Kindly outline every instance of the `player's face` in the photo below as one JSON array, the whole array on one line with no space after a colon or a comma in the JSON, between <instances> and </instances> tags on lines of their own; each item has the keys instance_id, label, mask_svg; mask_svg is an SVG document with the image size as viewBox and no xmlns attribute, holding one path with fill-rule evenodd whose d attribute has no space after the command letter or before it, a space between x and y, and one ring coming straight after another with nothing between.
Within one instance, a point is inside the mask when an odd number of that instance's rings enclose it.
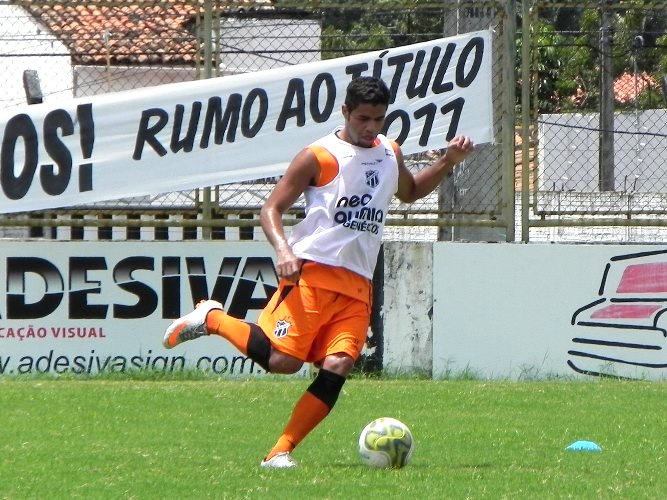
<instances>
[{"instance_id":1,"label":"player's face","mask_svg":"<svg viewBox=\"0 0 667 500\"><path fill-rule=\"evenodd\" d=\"M343 105L343 113L345 120L345 126L343 139L357 146L364 147L372 147L377 136L380 132L384 123L387 107L380 104L361 104L352 111L348 111L347 107Z\"/></svg>"}]
</instances>

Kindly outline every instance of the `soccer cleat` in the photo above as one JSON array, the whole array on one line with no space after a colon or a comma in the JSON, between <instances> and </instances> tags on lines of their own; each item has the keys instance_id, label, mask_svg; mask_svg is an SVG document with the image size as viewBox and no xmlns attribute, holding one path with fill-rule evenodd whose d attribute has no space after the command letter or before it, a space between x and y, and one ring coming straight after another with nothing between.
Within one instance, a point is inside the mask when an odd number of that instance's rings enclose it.
<instances>
[{"instance_id":1,"label":"soccer cleat","mask_svg":"<svg viewBox=\"0 0 667 500\"><path fill-rule=\"evenodd\" d=\"M289 452L280 452L275 455L269 459L264 459L261 463L261 467L268 468L290 468L297 467L296 461L294 460Z\"/></svg>"},{"instance_id":2,"label":"soccer cleat","mask_svg":"<svg viewBox=\"0 0 667 500\"><path fill-rule=\"evenodd\" d=\"M223 309L222 303L212 300L207 300L199 302L194 310L174 321L166 330L163 339L163 344L165 348L170 349L185 341L192 340L208 334L206 327L206 317L209 312L214 309Z\"/></svg>"}]
</instances>

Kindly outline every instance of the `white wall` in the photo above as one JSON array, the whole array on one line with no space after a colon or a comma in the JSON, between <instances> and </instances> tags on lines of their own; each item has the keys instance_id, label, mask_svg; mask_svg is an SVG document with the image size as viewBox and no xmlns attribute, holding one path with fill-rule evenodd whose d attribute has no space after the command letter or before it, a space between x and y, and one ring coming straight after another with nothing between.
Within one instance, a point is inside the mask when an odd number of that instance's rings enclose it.
<instances>
[{"instance_id":1,"label":"white wall","mask_svg":"<svg viewBox=\"0 0 667 500\"><path fill-rule=\"evenodd\" d=\"M387 241L384 245L384 301L381 313L385 332L384 341L383 361L385 370L390 373L432 373L432 358L433 333L431 317L433 312L433 246L429 243L419 243L413 244Z\"/></svg>"},{"instance_id":2,"label":"white wall","mask_svg":"<svg viewBox=\"0 0 667 500\"><path fill-rule=\"evenodd\" d=\"M195 68L169 68L113 66L108 67L100 66L78 66L74 68L75 76L75 97L93 96L101 94L186 81L193 81L197 79L197 73Z\"/></svg>"},{"instance_id":3,"label":"white wall","mask_svg":"<svg viewBox=\"0 0 667 500\"><path fill-rule=\"evenodd\" d=\"M575 376L583 372L635 378L663 379L667 373L667 344L662 316L667 302L667 246L633 245L576 245L437 243L434 248L433 374L469 372L483 377L536 378L559 376Z\"/></svg>"},{"instance_id":4,"label":"white wall","mask_svg":"<svg viewBox=\"0 0 667 500\"><path fill-rule=\"evenodd\" d=\"M223 75L253 72L279 67L317 61L321 60L320 45L321 28L318 21L309 20L281 19L226 18L221 21L220 47Z\"/></svg>"},{"instance_id":5,"label":"white wall","mask_svg":"<svg viewBox=\"0 0 667 500\"><path fill-rule=\"evenodd\" d=\"M59 42L21 8L13 5L0 5L0 32L3 36L0 51L2 55L2 95L0 99L0 108L9 108L26 104L26 96L23 84L23 71L34 70L39 74L42 94L51 98L72 97L72 72L67 48Z\"/></svg>"},{"instance_id":6,"label":"white wall","mask_svg":"<svg viewBox=\"0 0 667 500\"><path fill-rule=\"evenodd\" d=\"M586 193L597 193L599 182L598 156L599 152L599 116L595 114L566 113L541 115L539 130L539 162L540 168L539 189L543 191L578 191ZM631 193L640 192L661 193L667 190L665 171L667 157L661 132L667 127L667 110L655 109L636 112L615 113L614 117L616 134L614 140L615 182L616 190Z\"/></svg>"},{"instance_id":7,"label":"white wall","mask_svg":"<svg viewBox=\"0 0 667 500\"><path fill-rule=\"evenodd\" d=\"M68 49L24 10L18 6L0 5L0 31L2 38L0 49L3 66L2 82L3 90L0 100L0 109L24 105L26 101L22 78L23 71L28 69L37 71L45 100L88 96L184 81L192 81L198 78L196 68L170 67L78 66L72 67ZM250 72L320 60L320 27L318 22L313 20L239 18L224 20L221 26L221 74L226 75Z\"/></svg>"}]
</instances>

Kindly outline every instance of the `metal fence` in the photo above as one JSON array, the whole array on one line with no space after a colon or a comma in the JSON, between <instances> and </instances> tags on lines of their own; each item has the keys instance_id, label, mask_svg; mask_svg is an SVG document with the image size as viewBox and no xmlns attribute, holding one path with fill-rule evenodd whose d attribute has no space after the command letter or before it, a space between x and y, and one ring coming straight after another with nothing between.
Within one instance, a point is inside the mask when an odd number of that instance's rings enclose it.
<instances>
[{"instance_id":1,"label":"metal fence","mask_svg":"<svg viewBox=\"0 0 667 500\"><path fill-rule=\"evenodd\" d=\"M521 240L537 241L667 242L667 59L667 3L663 1L589 1L561 2L525 0L521 12L521 36L518 40L521 72L521 140L517 157L521 159L521 174L518 179L521 197Z\"/></svg>"},{"instance_id":2,"label":"metal fence","mask_svg":"<svg viewBox=\"0 0 667 500\"><path fill-rule=\"evenodd\" d=\"M388 238L416 240L454 239L513 240L515 231L514 82L516 24L512 2L449 1L341 2L278 1L164 0L102 0L80 1L11 0L0 3L0 58L3 62L1 107L9 109L29 103L114 92L135 88L256 71L425 41L481 29L493 29L494 144L481 146L436 193L411 206L394 204L388 218ZM194 191L170 193L150 198L128 199L56 210L0 216L0 237L94 240L262 239L257 214L276 179L266 179L240 184L202 187ZM409 167L416 170L428 164L432 155L425 153L407 158ZM288 219L297 220L301 215L298 202Z\"/></svg>"}]
</instances>

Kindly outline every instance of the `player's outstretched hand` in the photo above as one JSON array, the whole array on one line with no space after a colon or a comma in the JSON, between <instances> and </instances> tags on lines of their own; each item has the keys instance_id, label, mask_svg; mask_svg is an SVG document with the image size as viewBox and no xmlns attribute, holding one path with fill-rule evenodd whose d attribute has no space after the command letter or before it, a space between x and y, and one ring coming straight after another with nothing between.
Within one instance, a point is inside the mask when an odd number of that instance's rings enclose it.
<instances>
[{"instance_id":1,"label":"player's outstretched hand","mask_svg":"<svg viewBox=\"0 0 667 500\"><path fill-rule=\"evenodd\" d=\"M474 149L474 144L472 140L469 136L465 136L457 136L450 140L447 147L445 155L447 159L453 163L458 163L466 158Z\"/></svg>"}]
</instances>

